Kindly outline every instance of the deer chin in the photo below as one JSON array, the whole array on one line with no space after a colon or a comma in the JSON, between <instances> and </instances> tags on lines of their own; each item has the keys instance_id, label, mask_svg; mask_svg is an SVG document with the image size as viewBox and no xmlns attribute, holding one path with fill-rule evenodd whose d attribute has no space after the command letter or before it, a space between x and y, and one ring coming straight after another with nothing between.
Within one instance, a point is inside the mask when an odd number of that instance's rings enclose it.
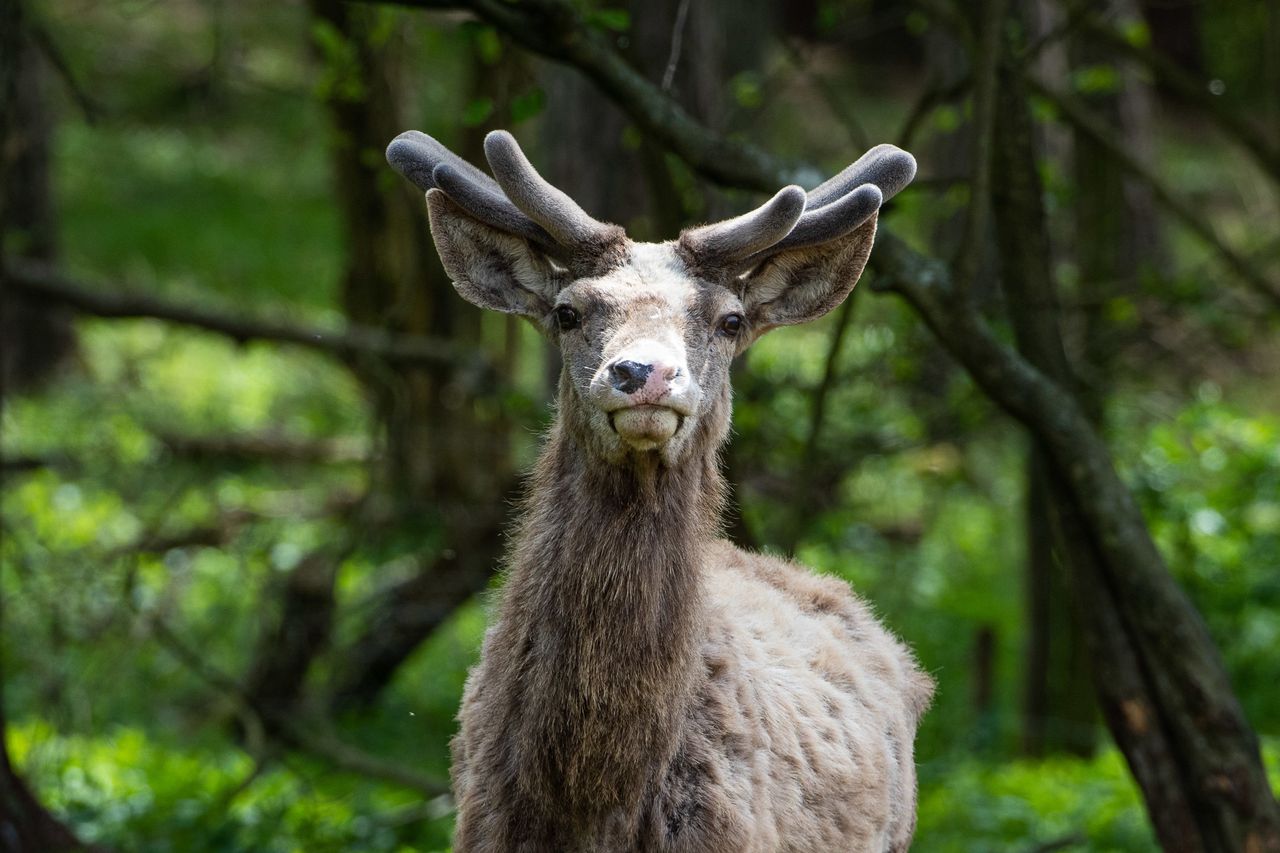
<instances>
[{"instance_id":1,"label":"deer chin","mask_svg":"<svg viewBox=\"0 0 1280 853\"><path fill-rule=\"evenodd\" d=\"M660 448L676 434L684 418L672 408L658 405L637 405L616 410L610 414L609 420L612 427L625 444L636 450L646 451Z\"/></svg>"}]
</instances>

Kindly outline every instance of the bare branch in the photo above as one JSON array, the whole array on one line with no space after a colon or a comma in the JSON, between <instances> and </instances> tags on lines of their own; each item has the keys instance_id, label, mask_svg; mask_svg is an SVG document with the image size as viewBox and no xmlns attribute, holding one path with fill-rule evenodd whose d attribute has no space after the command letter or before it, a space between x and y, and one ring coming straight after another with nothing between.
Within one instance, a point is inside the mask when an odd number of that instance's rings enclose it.
<instances>
[{"instance_id":1,"label":"bare branch","mask_svg":"<svg viewBox=\"0 0 1280 853\"><path fill-rule=\"evenodd\" d=\"M74 73L61 50L45 26L34 21L29 21L29 30L32 40L58 75L88 124L95 125L106 112L102 105L88 92Z\"/></svg>"},{"instance_id":2,"label":"bare branch","mask_svg":"<svg viewBox=\"0 0 1280 853\"><path fill-rule=\"evenodd\" d=\"M296 345L345 359L375 358L401 365L428 365L449 364L474 368L478 374L487 372L487 361L474 350L427 337L394 335L376 328L352 325L341 331L265 321L182 305L147 295L123 292L119 286L87 286L64 275L47 265L9 257L4 263L7 285L30 298L65 305L82 313L105 318L147 318L193 326L226 336L240 343L259 340Z\"/></svg>"},{"instance_id":3,"label":"bare branch","mask_svg":"<svg viewBox=\"0 0 1280 853\"><path fill-rule=\"evenodd\" d=\"M434 10L469 10L531 51L575 67L592 79L645 133L683 158L709 179L724 186L770 192L793 181L795 174L757 146L728 139L699 122L619 54L606 34L588 24L569 0L539 0L517 4L499 0L384 0L394 5Z\"/></svg>"},{"instance_id":4,"label":"bare branch","mask_svg":"<svg viewBox=\"0 0 1280 853\"><path fill-rule=\"evenodd\" d=\"M267 434L193 435L160 430L153 433L170 452L178 456L196 459L213 459L239 461L259 461L271 463L339 463L368 461L369 455L358 441L338 439L303 440Z\"/></svg>"},{"instance_id":5,"label":"bare branch","mask_svg":"<svg viewBox=\"0 0 1280 853\"><path fill-rule=\"evenodd\" d=\"M662 79L661 88L663 92L669 92L672 87L682 50L685 25L690 4L690 0L680 0L673 26L670 51L668 61Z\"/></svg>"},{"instance_id":6,"label":"bare branch","mask_svg":"<svg viewBox=\"0 0 1280 853\"><path fill-rule=\"evenodd\" d=\"M870 137L856 116L845 107L835 86L812 68L808 59L799 46L798 40L783 37L780 41L787 53L793 67L812 84L826 105L828 111L842 127L853 148L864 149L871 147Z\"/></svg>"},{"instance_id":7,"label":"bare branch","mask_svg":"<svg viewBox=\"0 0 1280 853\"><path fill-rule=\"evenodd\" d=\"M920 93L909 110L895 138L895 144L905 149L910 149L916 135L924 124L925 119L929 117L936 108L963 95L971 83L971 78L966 74L946 84L936 81L929 84ZM918 179L915 184L918 189L922 183Z\"/></svg>"}]
</instances>

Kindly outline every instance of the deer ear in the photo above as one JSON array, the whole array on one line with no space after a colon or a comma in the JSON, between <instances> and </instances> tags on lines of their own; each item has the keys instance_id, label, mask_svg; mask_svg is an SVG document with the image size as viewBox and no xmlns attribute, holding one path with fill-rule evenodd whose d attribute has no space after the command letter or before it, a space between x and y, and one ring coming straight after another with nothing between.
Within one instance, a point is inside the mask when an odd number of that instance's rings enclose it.
<instances>
[{"instance_id":1,"label":"deer ear","mask_svg":"<svg viewBox=\"0 0 1280 853\"><path fill-rule=\"evenodd\" d=\"M864 269L874 241L877 215L873 215L848 235L817 245L784 250L770 257L741 280L742 298L753 340L772 328L808 322L824 315L840 305L852 290Z\"/></svg>"},{"instance_id":2,"label":"deer ear","mask_svg":"<svg viewBox=\"0 0 1280 853\"><path fill-rule=\"evenodd\" d=\"M441 190L432 188L426 195L432 236L445 269L458 293L469 302L482 308L541 320L549 313L562 283L561 275L544 255L523 238L511 235L481 222L468 214Z\"/></svg>"}]
</instances>

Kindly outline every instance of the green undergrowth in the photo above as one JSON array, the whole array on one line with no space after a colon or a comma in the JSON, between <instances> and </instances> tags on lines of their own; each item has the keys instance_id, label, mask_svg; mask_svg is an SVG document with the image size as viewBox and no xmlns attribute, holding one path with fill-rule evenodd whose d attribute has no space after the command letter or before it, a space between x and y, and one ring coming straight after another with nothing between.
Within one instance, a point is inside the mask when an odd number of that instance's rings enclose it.
<instances>
[{"instance_id":1,"label":"green undergrowth","mask_svg":"<svg viewBox=\"0 0 1280 853\"><path fill-rule=\"evenodd\" d=\"M338 773L296 755L260 767L247 754L223 743L164 738L142 727L118 726L98 735L61 735L39 721L24 721L10 727L10 748L47 803L75 826L83 838L139 853L188 853L362 851L394 853L447 850L453 819L448 798L429 800L411 791ZM1082 853L1143 853L1158 850L1135 787L1119 754L1109 748L1094 759L1056 758L994 765L966 758L923 765L915 851L922 853L1016 853L1045 846ZM1280 742L1268 743L1267 756L1273 782L1280 786Z\"/></svg>"}]
</instances>

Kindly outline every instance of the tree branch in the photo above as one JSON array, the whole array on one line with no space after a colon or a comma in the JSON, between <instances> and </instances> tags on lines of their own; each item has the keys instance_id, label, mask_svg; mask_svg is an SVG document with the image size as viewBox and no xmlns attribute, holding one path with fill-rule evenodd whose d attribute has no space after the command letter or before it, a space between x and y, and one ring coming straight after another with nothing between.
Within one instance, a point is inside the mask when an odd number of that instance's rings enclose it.
<instances>
[{"instance_id":1,"label":"tree branch","mask_svg":"<svg viewBox=\"0 0 1280 853\"><path fill-rule=\"evenodd\" d=\"M242 712L251 718L260 731L276 731L284 743L323 759L337 768L356 774L383 780L434 798L448 795L450 789L447 783L365 752L340 740L329 731L292 720L271 720L272 727L267 727L261 714L251 703L241 687L233 678L207 663L199 653L192 649L157 615L143 616L159 641L173 656L208 686L232 700Z\"/></svg>"},{"instance_id":2,"label":"tree branch","mask_svg":"<svg viewBox=\"0 0 1280 853\"><path fill-rule=\"evenodd\" d=\"M1215 252L1239 278L1275 306L1280 306L1280 287L1270 280L1246 258L1226 243L1206 221L1186 202L1179 198L1161 182L1151 169L1135 157L1106 125L1073 95L1057 91L1030 75L1026 76L1031 88L1056 106L1061 116L1071 125L1092 139L1113 158L1130 175L1145 185L1160 204Z\"/></svg>"},{"instance_id":3,"label":"tree branch","mask_svg":"<svg viewBox=\"0 0 1280 853\"><path fill-rule=\"evenodd\" d=\"M403 366L449 364L473 368L478 375L488 373L488 362L475 351L452 343L424 337L395 335L376 328L352 325L341 331L258 320L206 309L196 308L137 293L125 293L117 286L102 285L91 287L65 276L49 266L15 258L7 258L4 270L7 285L28 298L64 305L82 313L105 318L148 318L192 326L226 336L240 343L259 340L296 345L344 359L375 358Z\"/></svg>"},{"instance_id":4,"label":"tree branch","mask_svg":"<svg viewBox=\"0 0 1280 853\"><path fill-rule=\"evenodd\" d=\"M1207 84L1186 71L1168 57L1149 46L1135 43L1104 21L1090 15L1084 20L1087 31L1117 52L1137 61L1148 69L1158 82L1166 86L1178 96L1207 115L1248 152L1276 183L1280 183L1280 149L1273 145L1259 127L1237 112L1229 108L1220 97L1211 93Z\"/></svg>"},{"instance_id":5,"label":"tree branch","mask_svg":"<svg viewBox=\"0 0 1280 853\"><path fill-rule=\"evenodd\" d=\"M530 0L514 4L501 0L371 0L406 7L439 10L469 10L532 52L569 65L582 72L636 122L641 130L687 161L708 179L723 186L771 193L799 176L796 170L788 169L762 149L745 142L729 140L697 121L682 107L626 61L603 32L589 25L569 0Z\"/></svg>"},{"instance_id":6,"label":"tree branch","mask_svg":"<svg viewBox=\"0 0 1280 853\"><path fill-rule=\"evenodd\" d=\"M214 460L234 462L291 463L337 463L368 462L370 455L359 442L351 439L296 439L273 434L251 434L197 435L158 430L152 434L174 455L197 460Z\"/></svg>"},{"instance_id":7,"label":"tree branch","mask_svg":"<svg viewBox=\"0 0 1280 853\"><path fill-rule=\"evenodd\" d=\"M95 126L106 112L102 105L92 96L72 70L64 54L44 25L29 20L29 30L32 40L58 75L88 124Z\"/></svg>"},{"instance_id":8,"label":"tree branch","mask_svg":"<svg viewBox=\"0 0 1280 853\"><path fill-rule=\"evenodd\" d=\"M795 70L809 81L826 105L828 112L844 130L851 146L859 148L869 148L871 143L866 130L855 115L847 109L842 102L837 87L812 68L808 58L798 45L798 40L784 37L779 40Z\"/></svg>"}]
</instances>

